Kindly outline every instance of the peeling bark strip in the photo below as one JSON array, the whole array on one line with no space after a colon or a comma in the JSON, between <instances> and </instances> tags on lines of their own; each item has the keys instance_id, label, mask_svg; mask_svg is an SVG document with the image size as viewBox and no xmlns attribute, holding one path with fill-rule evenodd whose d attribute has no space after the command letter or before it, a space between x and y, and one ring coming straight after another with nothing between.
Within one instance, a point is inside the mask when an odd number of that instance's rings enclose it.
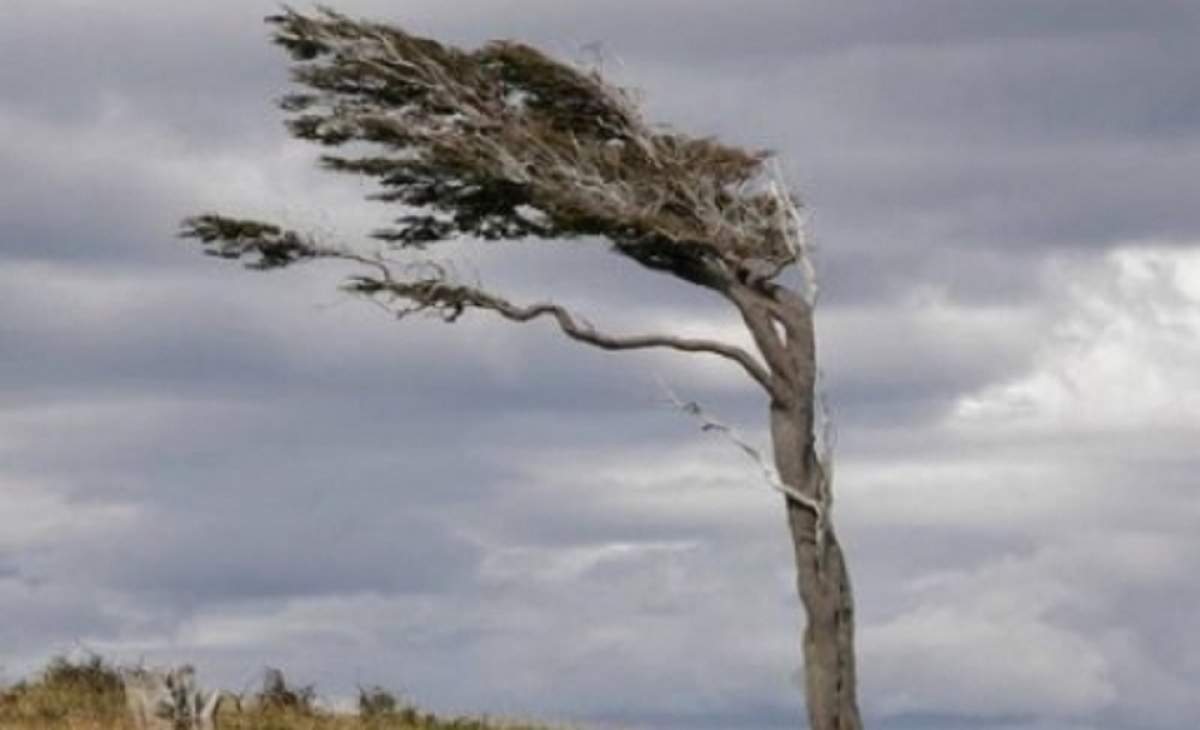
<instances>
[{"instance_id":1,"label":"peeling bark strip","mask_svg":"<svg viewBox=\"0 0 1200 730\"><path fill-rule=\"evenodd\" d=\"M372 235L386 248L372 255L268 223L206 212L183 221L182 236L200 240L206 254L243 261L253 269L273 269L313 260L336 260L360 267L342 286L400 318L423 312L452 323L470 310L488 311L515 323L549 320L574 341L611 351L657 348L721 357L748 375L767 397L774 465L693 404L675 403L702 420L705 429L724 433L763 467L770 483L783 494L796 561L798 590L807 618L803 641L808 719L811 730L859 730L853 642L853 604L844 557L830 521L832 505L831 463L818 449L815 340L812 317L818 291L797 202L766 152L745 150L645 123L630 93L606 83L599 74L563 64L526 45L501 40L468 53L384 24L358 21L325 9L309 16L290 10L267 19L275 28L274 40L295 60L291 77L303 90L281 100L292 135L328 148L350 145L357 156L323 155L325 169L374 179L380 190L370 198L398 206L402 215ZM607 239L613 252L647 268L703 288L724 299L741 318L753 340L756 353L726 342L660 333L628 335L603 332L556 303L517 304L480 286L463 284L426 252L431 245L461 237L494 241L533 238L561 241ZM779 280L786 271L798 272L802 285L792 288Z\"/></svg>"}]
</instances>

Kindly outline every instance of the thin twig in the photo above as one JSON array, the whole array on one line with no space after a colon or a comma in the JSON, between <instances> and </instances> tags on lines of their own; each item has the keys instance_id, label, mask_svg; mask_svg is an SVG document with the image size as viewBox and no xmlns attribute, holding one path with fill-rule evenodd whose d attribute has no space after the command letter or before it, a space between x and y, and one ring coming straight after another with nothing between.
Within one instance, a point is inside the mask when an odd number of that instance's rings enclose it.
<instances>
[{"instance_id":1,"label":"thin twig","mask_svg":"<svg viewBox=\"0 0 1200 730\"><path fill-rule=\"evenodd\" d=\"M702 432L720 434L740 451L756 463L760 470L765 483L771 488L811 511L816 519L815 539L819 547L823 542L824 524L826 508L820 496L814 498L783 482L776 471L768 462L760 450L753 446L732 427L710 415L696 401L683 401L663 380L659 379L659 385L666 395L667 402L685 414L693 417L699 421Z\"/></svg>"}]
</instances>

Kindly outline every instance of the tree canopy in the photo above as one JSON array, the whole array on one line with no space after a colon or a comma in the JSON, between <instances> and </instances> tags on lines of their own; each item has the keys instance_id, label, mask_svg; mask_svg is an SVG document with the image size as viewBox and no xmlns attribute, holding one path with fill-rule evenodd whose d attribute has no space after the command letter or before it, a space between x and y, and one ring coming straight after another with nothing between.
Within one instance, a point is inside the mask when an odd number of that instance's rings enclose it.
<instances>
[{"instance_id":1,"label":"tree canopy","mask_svg":"<svg viewBox=\"0 0 1200 730\"><path fill-rule=\"evenodd\" d=\"M647 124L630 93L605 82L599 74L558 62L525 44L499 40L469 53L381 24L357 21L327 9L311 17L289 10L267 19L275 28L274 39L295 61L291 76L304 90L281 99L292 135L332 149L350 148L351 154L323 154L320 162L326 169L374 178L380 188L371 198L404 206L407 212L372 235L398 248L420 248L462 236L486 239L604 237L618 253L643 265L718 290L733 280L769 280L797 259L802 238L795 200L772 174L768 152L744 150ZM185 234L205 240L214 255L248 259L253 267L271 268L319 255L302 236L284 233L277 226L208 214L188 219Z\"/></svg>"}]
</instances>

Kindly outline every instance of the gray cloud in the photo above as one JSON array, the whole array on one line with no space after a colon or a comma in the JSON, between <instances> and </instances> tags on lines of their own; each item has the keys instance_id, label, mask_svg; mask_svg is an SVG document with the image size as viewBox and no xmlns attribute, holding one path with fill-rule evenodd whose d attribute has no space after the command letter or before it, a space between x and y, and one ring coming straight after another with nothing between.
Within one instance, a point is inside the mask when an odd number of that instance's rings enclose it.
<instances>
[{"instance_id":1,"label":"gray cloud","mask_svg":"<svg viewBox=\"0 0 1200 730\"><path fill-rule=\"evenodd\" d=\"M195 661L214 681L237 687L262 663L275 663L337 695L360 683L389 682L437 708L590 721L604 727L790 727L799 715L797 615L781 514L749 462L655 401L657 373L762 441L761 399L723 365L659 355L620 357L577 349L546 327L507 327L480 316L449 327L426 320L397 324L333 293L334 269L264 275L234 271L171 240L180 216L214 207L352 234L386 217L386 209L357 203L363 189L313 174L310 150L286 142L271 100L285 90L286 68L259 21L275 3L219 3L187 8L128 1L119 9L15 0L0 31L0 313L0 607L7 678L82 643L124 660ZM809 204L824 277L821 346L840 432L840 516L859 584L866 707L877 727L977 727L1037 730L1193 727L1197 651L1186 621L1200 600L1185 567L1195 548L1195 370L1200 280L1190 267L1198 236L1195 3L1063 1L866 3L757 2L475 3L469 10L439 2L392 4L362 0L343 7L468 45L512 35L569 57L599 39L609 73L647 92L648 114L690 130L777 149ZM593 242L451 249L491 284L525 301L552 295L610 327L703 326L725 335L737 329L717 301L632 268Z\"/></svg>"}]
</instances>

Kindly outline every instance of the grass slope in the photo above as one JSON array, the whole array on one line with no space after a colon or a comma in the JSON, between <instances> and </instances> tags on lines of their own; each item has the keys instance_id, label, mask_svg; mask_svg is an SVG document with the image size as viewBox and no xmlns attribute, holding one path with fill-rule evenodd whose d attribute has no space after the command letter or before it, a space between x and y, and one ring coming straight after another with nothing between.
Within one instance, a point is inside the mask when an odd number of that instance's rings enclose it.
<instances>
[{"instance_id":1,"label":"grass slope","mask_svg":"<svg viewBox=\"0 0 1200 730\"><path fill-rule=\"evenodd\" d=\"M123 687L117 669L97 656L83 661L54 660L34 678L0 690L0 730L137 730L127 715ZM271 694L257 696L261 709L244 712L222 710L218 715L218 727L222 730L551 730L547 727L469 718L440 718L399 702L389 693L380 689L363 690L359 697L359 713L334 713L313 707L313 688L280 688Z\"/></svg>"}]
</instances>

